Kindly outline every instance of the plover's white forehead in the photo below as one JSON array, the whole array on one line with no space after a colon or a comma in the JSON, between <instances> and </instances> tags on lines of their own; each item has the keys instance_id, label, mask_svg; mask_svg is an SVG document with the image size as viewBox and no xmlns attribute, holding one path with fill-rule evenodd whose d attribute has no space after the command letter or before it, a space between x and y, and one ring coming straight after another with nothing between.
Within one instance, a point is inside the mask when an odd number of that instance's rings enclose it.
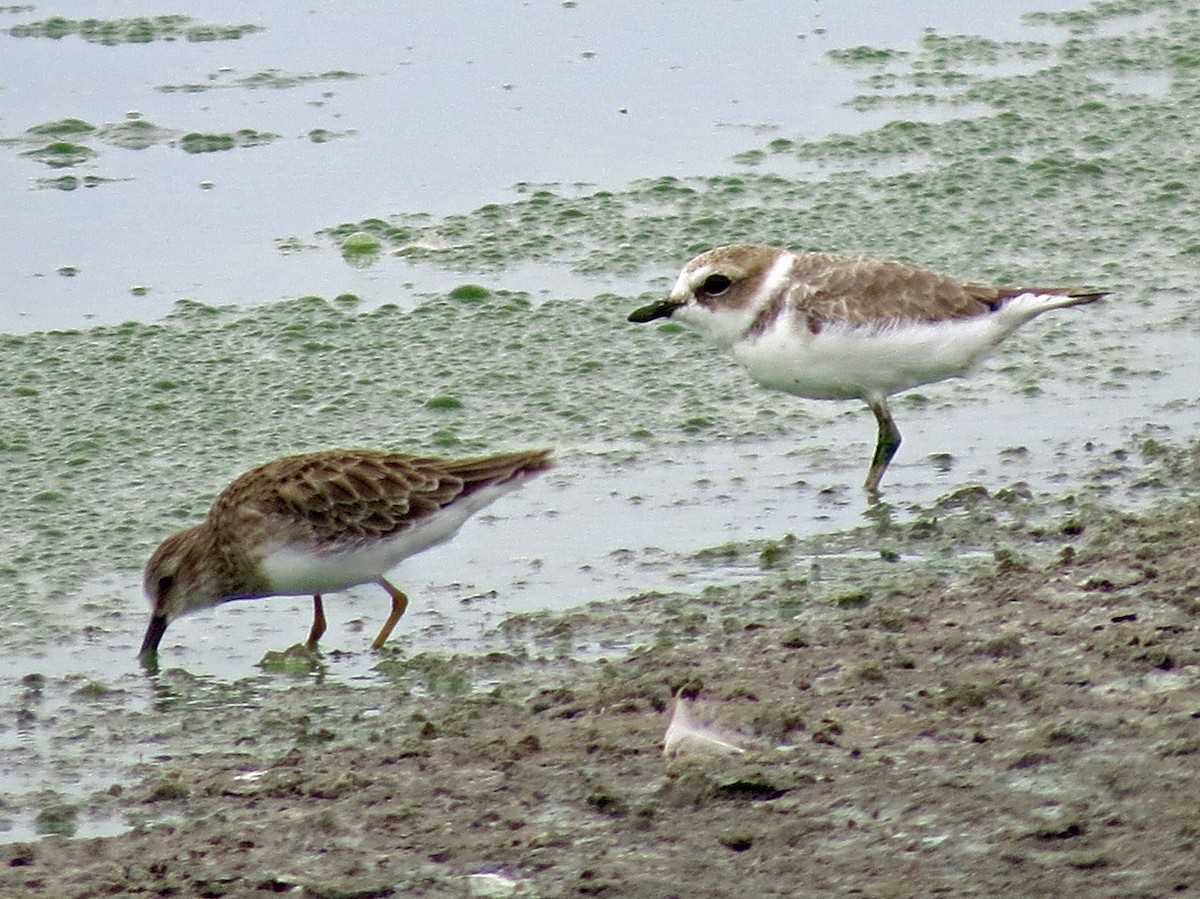
<instances>
[{"instance_id":1,"label":"plover's white forehead","mask_svg":"<svg viewBox=\"0 0 1200 899\"><path fill-rule=\"evenodd\" d=\"M722 274L735 279L741 277L743 271L740 266L731 266L720 261L704 257L698 257L687 264L682 271L675 287L675 292L689 294L698 289L712 274Z\"/></svg>"},{"instance_id":2,"label":"plover's white forehead","mask_svg":"<svg viewBox=\"0 0 1200 899\"><path fill-rule=\"evenodd\" d=\"M671 296L675 299L683 299L686 295L690 294L695 282L692 279L691 271L690 267L691 263L687 264L676 279L676 286L671 288Z\"/></svg>"}]
</instances>

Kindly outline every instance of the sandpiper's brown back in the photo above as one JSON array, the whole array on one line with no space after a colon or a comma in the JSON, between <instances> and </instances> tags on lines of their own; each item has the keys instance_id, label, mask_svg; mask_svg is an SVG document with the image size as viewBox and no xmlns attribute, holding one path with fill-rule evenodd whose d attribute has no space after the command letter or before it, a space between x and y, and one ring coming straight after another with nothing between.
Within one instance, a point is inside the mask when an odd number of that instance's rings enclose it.
<instances>
[{"instance_id":1,"label":"sandpiper's brown back","mask_svg":"<svg viewBox=\"0 0 1200 899\"><path fill-rule=\"evenodd\" d=\"M371 450L331 450L281 458L262 465L239 478L218 498L209 516L218 532L234 527L243 530L270 520L272 530L290 530L295 539L347 544L391 535L405 530L459 498L484 486L503 483L550 468L550 450L526 451L460 460L449 460Z\"/></svg>"}]
</instances>

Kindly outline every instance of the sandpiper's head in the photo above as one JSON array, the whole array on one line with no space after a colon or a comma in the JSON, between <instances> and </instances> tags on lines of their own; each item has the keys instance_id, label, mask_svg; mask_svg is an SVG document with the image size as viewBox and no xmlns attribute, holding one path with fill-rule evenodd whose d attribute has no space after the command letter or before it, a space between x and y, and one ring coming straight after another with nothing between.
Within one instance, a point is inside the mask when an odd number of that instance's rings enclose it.
<instances>
[{"instance_id":1,"label":"sandpiper's head","mask_svg":"<svg viewBox=\"0 0 1200 899\"><path fill-rule=\"evenodd\" d=\"M694 258L685 265L671 293L667 298L636 310L627 317L629 321L644 323L660 318L669 318L691 326L719 345L730 346L749 329L762 307L779 291L787 289L795 256L786 250L764 245L731 245L715 248Z\"/></svg>"},{"instance_id":2,"label":"sandpiper's head","mask_svg":"<svg viewBox=\"0 0 1200 899\"><path fill-rule=\"evenodd\" d=\"M220 575L211 557L211 547L205 539L209 530L206 523L175 533L161 544L147 564L144 575L144 590L152 605L151 617L139 655L143 660L154 656L167 626L177 618L192 611L218 604L224 600L219 579Z\"/></svg>"}]
</instances>

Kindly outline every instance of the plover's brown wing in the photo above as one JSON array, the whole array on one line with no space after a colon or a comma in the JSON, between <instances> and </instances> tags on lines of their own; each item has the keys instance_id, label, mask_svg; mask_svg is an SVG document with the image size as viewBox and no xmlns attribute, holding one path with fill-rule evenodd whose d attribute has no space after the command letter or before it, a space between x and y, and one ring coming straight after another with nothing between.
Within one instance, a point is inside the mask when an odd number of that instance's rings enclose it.
<instances>
[{"instance_id":1,"label":"plover's brown wing","mask_svg":"<svg viewBox=\"0 0 1200 899\"><path fill-rule=\"evenodd\" d=\"M256 521L269 525L274 534L289 534L298 540L344 546L399 533L481 486L502 482L549 467L548 450L460 460L433 459L369 450L334 450L277 459L242 476L220 496L210 515L216 527L253 527Z\"/></svg>"},{"instance_id":2,"label":"plover's brown wing","mask_svg":"<svg viewBox=\"0 0 1200 899\"><path fill-rule=\"evenodd\" d=\"M794 270L795 284L788 301L793 308L805 316L814 330L833 323L859 327L882 326L899 322L924 322L971 317L987 313L999 301L999 291L893 261L862 257L847 257L824 254L804 254L799 257Z\"/></svg>"},{"instance_id":3,"label":"plover's brown wing","mask_svg":"<svg viewBox=\"0 0 1200 899\"><path fill-rule=\"evenodd\" d=\"M799 255L794 271L796 283L787 299L790 305L807 318L810 327L816 330L833 323L856 327L887 326L907 322L932 322L975 317L996 310L1012 297L1025 293L1036 293L1076 298L1079 303L1091 302L1104 294L1084 288L1005 288L967 282L895 261L814 253Z\"/></svg>"}]
</instances>

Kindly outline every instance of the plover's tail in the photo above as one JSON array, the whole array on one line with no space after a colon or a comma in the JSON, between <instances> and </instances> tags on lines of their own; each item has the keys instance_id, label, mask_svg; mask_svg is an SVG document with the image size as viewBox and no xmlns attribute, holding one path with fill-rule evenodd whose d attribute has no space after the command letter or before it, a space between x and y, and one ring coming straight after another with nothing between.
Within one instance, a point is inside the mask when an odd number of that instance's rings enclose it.
<instances>
[{"instance_id":1,"label":"plover's tail","mask_svg":"<svg viewBox=\"0 0 1200 899\"><path fill-rule=\"evenodd\" d=\"M1033 301L1033 305L1044 307L1038 311L1089 304L1109 295L1109 291L1097 290L1087 287L1028 287L1024 288L1007 288L1001 291L997 299L1001 306L1028 297Z\"/></svg>"},{"instance_id":2,"label":"plover's tail","mask_svg":"<svg viewBox=\"0 0 1200 899\"><path fill-rule=\"evenodd\" d=\"M1005 288L1000 291L993 307L997 321L1007 321L1007 333L1040 314L1056 309L1090 304L1106 296L1110 292L1084 287L1036 287L1032 288Z\"/></svg>"},{"instance_id":3,"label":"plover's tail","mask_svg":"<svg viewBox=\"0 0 1200 899\"><path fill-rule=\"evenodd\" d=\"M1063 296L1069 301L1062 304L1064 306L1085 305L1096 301L1110 294L1110 291L1100 291L1089 288L1069 288L1064 291Z\"/></svg>"}]
</instances>

